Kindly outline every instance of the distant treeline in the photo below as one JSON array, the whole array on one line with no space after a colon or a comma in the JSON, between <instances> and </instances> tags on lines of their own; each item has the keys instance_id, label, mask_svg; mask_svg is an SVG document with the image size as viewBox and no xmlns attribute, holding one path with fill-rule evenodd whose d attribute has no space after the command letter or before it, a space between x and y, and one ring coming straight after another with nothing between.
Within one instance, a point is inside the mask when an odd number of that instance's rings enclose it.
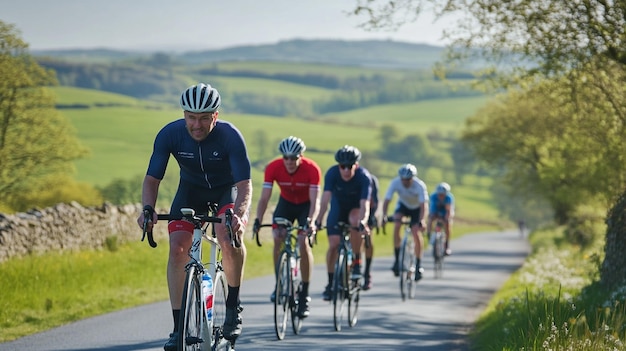
<instances>
[{"instance_id":1,"label":"distant treeline","mask_svg":"<svg viewBox=\"0 0 626 351\"><path fill-rule=\"evenodd\" d=\"M232 92L232 98L229 102L229 111L234 112L280 116L309 117L318 114L344 111L382 104L415 102L430 99L473 96L481 94L470 88L467 83L473 76L467 72L461 72L450 76L450 80L456 76L454 88L436 79L431 74L422 72L407 73L405 77L398 79L391 75L378 74L343 77L326 73L270 73L252 70L221 70L216 63L211 68L189 69L166 58L161 54L158 61L152 61L104 63L79 63L47 58L38 58L39 62L42 66L54 70L61 85L93 89L117 93L143 99L166 99L170 101L176 101L182 87L187 87L194 76L261 78L330 89L334 91L331 97L314 101L266 94Z\"/></svg>"}]
</instances>

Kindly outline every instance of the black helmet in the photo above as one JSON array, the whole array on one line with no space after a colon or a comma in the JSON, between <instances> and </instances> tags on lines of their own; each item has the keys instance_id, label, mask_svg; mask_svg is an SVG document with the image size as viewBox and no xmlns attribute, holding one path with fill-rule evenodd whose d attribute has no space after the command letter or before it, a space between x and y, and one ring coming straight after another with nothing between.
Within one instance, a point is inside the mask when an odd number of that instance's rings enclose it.
<instances>
[{"instance_id":1,"label":"black helmet","mask_svg":"<svg viewBox=\"0 0 626 351\"><path fill-rule=\"evenodd\" d=\"M361 157L361 153L356 147L345 145L335 153L335 160L340 164L345 164L350 165L354 164L359 161Z\"/></svg>"}]
</instances>

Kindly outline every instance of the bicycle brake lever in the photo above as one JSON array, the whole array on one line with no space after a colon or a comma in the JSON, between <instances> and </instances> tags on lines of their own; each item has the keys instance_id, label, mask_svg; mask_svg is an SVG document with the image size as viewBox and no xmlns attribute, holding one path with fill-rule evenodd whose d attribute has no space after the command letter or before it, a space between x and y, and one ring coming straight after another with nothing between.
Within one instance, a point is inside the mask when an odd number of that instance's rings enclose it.
<instances>
[{"instance_id":1,"label":"bicycle brake lever","mask_svg":"<svg viewBox=\"0 0 626 351\"><path fill-rule=\"evenodd\" d=\"M232 223L232 219L234 214L232 208L231 210L230 208L226 210L225 215L226 219L225 224L231 240L231 245L236 248L240 248L241 247L241 243L239 240L237 235L233 232Z\"/></svg>"},{"instance_id":2,"label":"bicycle brake lever","mask_svg":"<svg viewBox=\"0 0 626 351\"><path fill-rule=\"evenodd\" d=\"M144 240L147 234L149 244L152 248L156 248L157 244L154 240L153 236L153 232L147 230L148 225L152 220L152 216L151 207L146 206L143 211L144 214L143 233L141 241L145 241Z\"/></svg>"}]
</instances>

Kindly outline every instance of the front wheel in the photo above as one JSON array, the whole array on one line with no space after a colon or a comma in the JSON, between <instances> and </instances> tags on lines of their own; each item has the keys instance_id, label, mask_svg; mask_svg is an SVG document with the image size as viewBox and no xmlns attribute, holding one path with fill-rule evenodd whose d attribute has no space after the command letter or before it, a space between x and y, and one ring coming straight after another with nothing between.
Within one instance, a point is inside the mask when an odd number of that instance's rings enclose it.
<instances>
[{"instance_id":1,"label":"front wheel","mask_svg":"<svg viewBox=\"0 0 626 351\"><path fill-rule=\"evenodd\" d=\"M345 302L347 297L348 281L348 275L347 258L344 250L341 250L338 257L335 267L335 272L333 282L333 316L335 331L341 331Z\"/></svg>"},{"instance_id":2,"label":"front wheel","mask_svg":"<svg viewBox=\"0 0 626 351\"><path fill-rule=\"evenodd\" d=\"M436 231L435 235L435 239L433 247L434 265L435 274L435 278L441 278L443 275L443 264L445 253L445 234Z\"/></svg>"},{"instance_id":3,"label":"front wheel","mask_svg":"<svg viewBox=\"0 0 626 351\"><path fill-rule=\"evenodd\" d=\"M202 298L201 283L201 272L193 265L188 268L186 278L181 305L179 334L178 339L178 350L183 351L192 351L201 350L203 341L210 342L210 340L204 340L203 336L210 337L210 335L203 335L203 330L205 330L205 314L204 302Z\"/></svg>"},{"instance_id":4,"label":"front wheel","mask_svg":"<svg viewBox=\"0 0 626 351\"><path fill-rule=\"evenodd\" d=\"M276 297L274 303L274 314L275 330L278 340L284 339L286 330L289 313L291 309L290 304L293 295L292 293L293 285L292 287L290 261L286 252L280 255L276 277Z\"/></svg>"},{"instance_id":5,"label":"front wheel","mask_svg":"<svg viewBox=\"0 0 626 351\"><path fill-rule=\"evenodd\" d=\"M213 305L211 325L213 330L212 337L212 346L211 350L229 350L231 342L223 338L222 331L226 313L226 301L228 293L227 285L228 285L225 273L220 268L216 273L213 295Z\"/></svg>"}]
</instances>

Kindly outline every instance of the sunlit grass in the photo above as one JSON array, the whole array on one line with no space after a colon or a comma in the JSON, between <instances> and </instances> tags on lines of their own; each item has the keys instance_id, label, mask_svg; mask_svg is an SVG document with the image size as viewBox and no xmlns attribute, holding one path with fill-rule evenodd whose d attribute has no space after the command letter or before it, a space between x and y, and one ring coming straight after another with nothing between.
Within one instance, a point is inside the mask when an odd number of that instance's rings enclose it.
<instances>
[{"instance_id":1,"label":"sunlit grass","mask_svg":"<svg viewBox=\"0 0 626 351\"><path fill-rule=\"evenodd\" d=\"M494 297L480 318L473 333L474 349L479 350L585 350L624 350L626 337L626 311L624 294L612 294L596 282L599 262L596 253L601 251L602 246L599 242L591 251L581 251L576 247L564 247L562 239L562 228L533 233L534 251L520 270L513 275Z\"/></svg>"}]
</instances>

